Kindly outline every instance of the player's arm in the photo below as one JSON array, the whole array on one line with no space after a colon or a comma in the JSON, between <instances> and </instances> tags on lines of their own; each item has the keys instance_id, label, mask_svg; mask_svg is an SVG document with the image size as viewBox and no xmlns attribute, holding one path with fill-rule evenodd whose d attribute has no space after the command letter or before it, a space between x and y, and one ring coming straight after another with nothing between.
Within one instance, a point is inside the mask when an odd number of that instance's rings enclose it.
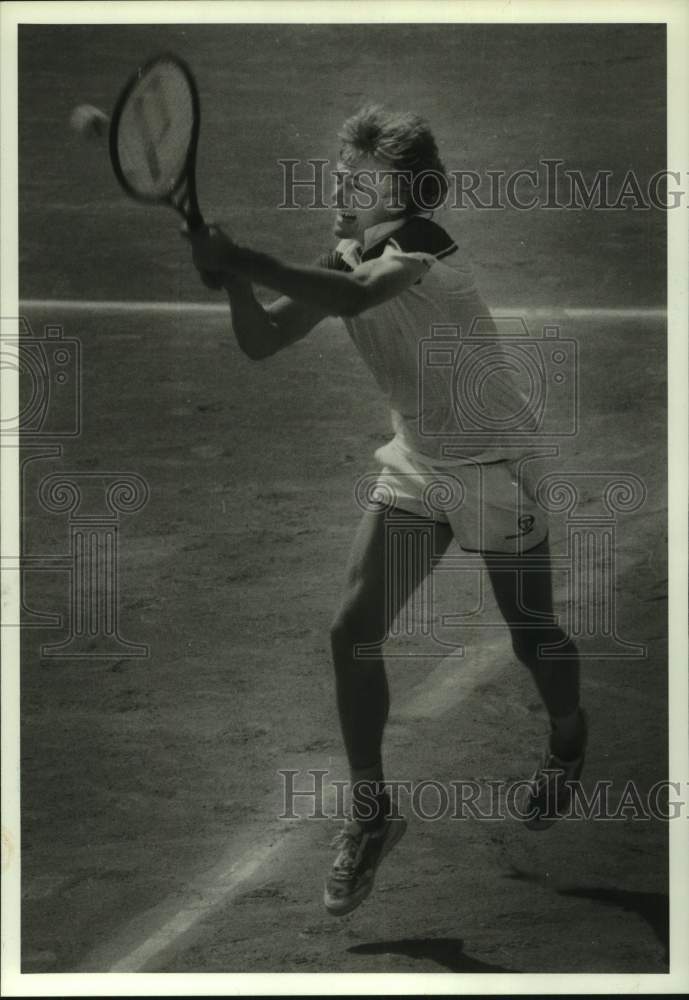
<instances>
[{"instance_id":1,"label":"player's arm","mask_svg":"<svg viewBox=\"0 0 689 1000\"><path fill-rule=\"evenodd\" d=\"M191 235L195 263L198 268L228 275L234 274L280 292L292 299L323 310L323 315L351 316L356 315L395 296L415 282L427 269L421 261L384 256L362 264L350 273L289 263L276 257L236 245L218 227L206 227Z\"/></svg>"},{"instance_id":2,"label":"player's arm","mask_svg":"<svg viewBox=\"0 0 689 1000\"><path fill-rule=\"evenodd\" d=\"M287 295L264 307L255 297L251 282L234 274L225 274L201 267L197 262L197 255L193 254L200 276L206 287L216 291L225 290L228 296L234 334L240 348L251 360L259 360L268 357L304 337L328 314L322 309L292 300ZM329 255L324 255L318 262L320 266L329 266ZM190 241L190 234L186 225L181 228L182 237Z\"/></svg>"},{"instance_id":3,"label":"player's arm","mask_svg":"<svg viewBox=\"0 0 689 1000\"><path fill-rule=\"evenodd\" d=\"M225 287L228 295L234 333L241 350L253 360L259 360L270 356L306 336L326 314L324 310L296 301L284 296L267 306L262 305L255 297L251 283L240 277L226 281Z\"/></svg>"}]
</instances>

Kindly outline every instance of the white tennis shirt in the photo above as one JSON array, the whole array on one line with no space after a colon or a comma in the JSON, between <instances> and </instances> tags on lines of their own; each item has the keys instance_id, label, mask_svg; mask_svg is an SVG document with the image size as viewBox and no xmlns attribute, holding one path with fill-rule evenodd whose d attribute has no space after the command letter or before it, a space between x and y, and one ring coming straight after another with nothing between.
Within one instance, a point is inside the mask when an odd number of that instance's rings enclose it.
<instances>
[{"instance_id":1,"label":"white tennis shirt","mask_svg":"<svg viewBox=\"0 0 689 1000\"><path fill-rule=\"evenodd\" d=\"M515 457L515 434L534 432L535 418L510 358L506 355L490 313L476 286L471 268L461 257L456 244L443 228L425 216L415 216L367 229L364 246L352 239L340 240L328 266L354 271L361 263L384 255L409 263L416 280L398 295L354 317L342 317L353 342L386 397L390 407L396 447L433 464L456 464L463 459L486 462Z\"/></svg>"}]
</instances>

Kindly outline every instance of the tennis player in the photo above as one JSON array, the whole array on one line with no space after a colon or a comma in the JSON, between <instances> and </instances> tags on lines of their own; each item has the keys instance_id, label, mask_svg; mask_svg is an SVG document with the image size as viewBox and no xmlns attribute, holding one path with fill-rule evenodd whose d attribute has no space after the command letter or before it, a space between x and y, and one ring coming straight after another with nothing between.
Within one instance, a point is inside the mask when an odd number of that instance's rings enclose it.
<instances>
[{"instance_id":1,"label":"tennis player","mask_svg":"<svg viewBox=\"0 0 689 1000\"><path fill-rule=\"evenodd\" d=\"M341 605L331 630L339 719L351 774L352 815L335 841L339 850L326 880L324 900L328 911L339 916L356 908L371 891L377 867L405 831L406 821L393 810L385 786L381 746L390 703L381 647L396 616L431 569L431 557L395 567L395 587L390 587L391 555L386 550L386 525L396 509L403 512L410 535L433 532L436 560L454 537L464 550L481 553L517 657L531 672L551 722L544 756L526 789L521 808L528 828L541 829L551 824L571 800L570 782L580 777L588 732L579 697L579 667L575 646L554 622L546 520L533 495L533 486L520 471L514 448L489 430L472 446L458 424L451 386L462 383L441 368L419 372L419 345L439 323L472 330L477 320L490 324L490 314L475 285L472 272L452 238L431 217L429 206L447 192L447 180L433 134L420 117L371 105L347 120L341 129L334 230L338 244L314 266L303 266L235 244L220 228L212 225L190 235L194 262L206 282L227 288L234 332L242 350L253 360L267 357L305 336L324 316L341 316L355 345L390 404L394 437L375 454L381 465L379 482L387 503L369 504L354 538ZM521 391L498 358L483 404L492 409L487 428L501 426L501 419L525 406ZM433 510L428 486L447 479L460 485L462 502L451 510ZM283 293L272 305L262 306L253 295L252 282ZM539 646L558 646L558 659L539 654ZM359 646L368 647L365 659L356 655ZM428 552L428 546L410 546L417 552Z\"/></svg>"}]
</instances>

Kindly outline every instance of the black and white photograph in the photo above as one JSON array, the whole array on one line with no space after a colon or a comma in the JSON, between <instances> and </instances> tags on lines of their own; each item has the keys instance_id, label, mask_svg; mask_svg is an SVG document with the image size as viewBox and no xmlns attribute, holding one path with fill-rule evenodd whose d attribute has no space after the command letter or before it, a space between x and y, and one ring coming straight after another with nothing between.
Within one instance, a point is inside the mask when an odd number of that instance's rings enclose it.
<instances>
[{"instance_id":1,"label":"black and white photograph","mask_svg":"<svg viewBox=\"0 0 689 1000\"><path fill-rule=\"evenodd\" d=\"M687 295L689 179L689 9L683 3L322 3L2 4L2 431L3 995L71 995L685 992L689 987L687 656Z\"/></svg>"}]
</instances>

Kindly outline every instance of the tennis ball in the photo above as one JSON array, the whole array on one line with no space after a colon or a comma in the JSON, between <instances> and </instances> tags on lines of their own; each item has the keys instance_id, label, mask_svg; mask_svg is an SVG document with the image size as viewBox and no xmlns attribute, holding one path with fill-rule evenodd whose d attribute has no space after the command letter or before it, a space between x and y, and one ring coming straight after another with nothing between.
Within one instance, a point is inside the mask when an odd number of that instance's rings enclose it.
<instances>
[{"instance_id":1,"label":"tennis ball","mask_svg":"<svg viewBox=\"0 0 689 1000\"><path fill-rule=\"evenodd\" d=\"M98 140L107 134L110 122L109 118L101 109L89 104L83 104L74 108L70 117L70 125L72 129L85 139L93 141Z\"/></svg>"}]
</instances>

